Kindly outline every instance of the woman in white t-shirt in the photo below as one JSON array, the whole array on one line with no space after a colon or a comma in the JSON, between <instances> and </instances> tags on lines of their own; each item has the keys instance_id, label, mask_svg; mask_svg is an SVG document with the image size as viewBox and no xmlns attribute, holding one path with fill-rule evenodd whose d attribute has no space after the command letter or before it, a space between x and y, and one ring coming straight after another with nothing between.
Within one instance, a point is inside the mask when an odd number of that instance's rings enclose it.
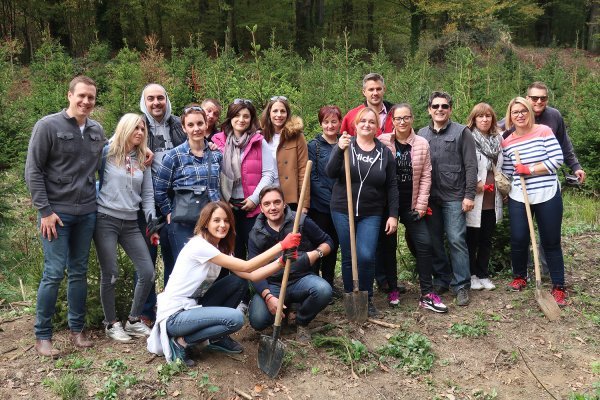
<instances>
[{"instance_id":1,"label":"woman in white t-shirt","mask_svg":"<svg viewBox=\"0 0 600 400\"><path fill-rule=\"evenodd\" d=\"M254 281L264 279L280 269L283 265L283 257L276 259L279 253L297 247L300 240L300 234L290 234L282 241L265 252L247 261L231 256L235 246L235 230L232 210L226 202L210 202L202 211L194 230L195 235L181 250L164 292L157 297L157 319L148 342L148 351L160 355L164 354L168 362L179 359L189 366L195 364L186 354L186 348L197 343L204 343L209 350L231 353L239 353L243 350L240 344L228 336L242 328L244 321L243 314L235 308L239 303L247 288L245 279ZM222 266L234 273L217 281Z\"/></svg>"}]
</instances>

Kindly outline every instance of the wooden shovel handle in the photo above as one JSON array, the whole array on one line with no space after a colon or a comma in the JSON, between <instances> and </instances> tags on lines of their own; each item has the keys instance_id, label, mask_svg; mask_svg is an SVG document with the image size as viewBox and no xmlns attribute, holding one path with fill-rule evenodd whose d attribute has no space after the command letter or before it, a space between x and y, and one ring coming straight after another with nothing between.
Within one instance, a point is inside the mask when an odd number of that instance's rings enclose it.
<instances>
[{"instance_id":1,"label":"wooden shovel handle","mask_svg":"<svg viewBox=\"0 0 600 400\"><path fill-rule=\"evenodd\" d=\"M297 233L299 228L300 220L302 214L301 210L302 204L304 204L305 197L309 182L312 166L312 161L308 160L307 162L299 199L297 203L299 207L296 213L292 232ZM274 326L277 327L281 326L282 315L288 279L291 266L291 260L287 258L285 265L281 287L275 319Z\"/></svg>"},{"instance_id":2,"label":"wooden shovel handle","mask_svg":"<svg viewBox=\"0 0 600 400\"><path fill-rule=\"evenodd\" d=\"M527 192L526 187L525 179L523 175L520 175L521 184L528 222L533 254L534 262L534 267L536 282L536 286L541 285L541 276L539 260L539 256L536 236L535 233L530 205ZM515 158L517 163L520 164L521 162L519 151L515 149Z\"/></svg>"},{"instance_id":3,"label":"wooden shovel handle","mask_svg":"<svg viewBox=\"0 0 600 400\"><path fill-rule=\"evenodd\" d=\"M350 235L351 261L352 269L353 291L358 291L358 273L357 264L356 245L355 226L353 205L352 198L351 176L350 171L350 145L344 151L344 163L346 186L348 209L348 215Z\"/></svg>"}]
</instances>

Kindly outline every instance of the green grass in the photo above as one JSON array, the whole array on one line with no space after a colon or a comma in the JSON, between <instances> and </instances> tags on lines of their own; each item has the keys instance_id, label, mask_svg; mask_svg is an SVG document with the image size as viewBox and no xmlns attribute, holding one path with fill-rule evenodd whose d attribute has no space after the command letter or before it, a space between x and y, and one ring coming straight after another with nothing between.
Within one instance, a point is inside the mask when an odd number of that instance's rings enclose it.
<instances>
[{"instance_id":1,"label":"green grass","mask_svg":"<svg viewBox=\"0 0 600 400\"><path fill-rule=\"evenodd\" d=\"M466 337L475 338L487 335L489 333L488 324L481 315L477 315L473 321L469 322L457 323L453 323L452 326L448 329L448 333L449 333L456 338L461 338Z\"/></svg>"},{"instance_id":2,"label":"green grass","mask_svg":"<svg viewBox=\"0 0 600 400\"><path fill-rule=\"evenodd\" d=\"M593 197L583 195L577 192L566 190L563 193L563 207L564 205L562 230L564 235L575 235L600 230L600 201Z\"/></svg>"},{"instance_id":3,"label":"green grass","mask_svg":"<svg viewBox=\"0 0 600 400\"><path fill-rule=\"evenodd\" d=\"M85 391L83 385L81 378L77 377L73 372L69 372L55 379L49 378L45 378L42 382L43 385L51 389L54 394L64 400L78 400L86 397Z\"/></svg>"},{"instance_id":4,"label":"green grass","mask_svg":"<svg viewBox=\"0 0 600 400\"><path fill-rule=\"evenodd\" d=\"M393 358L395 363L393 367L402 369L411 375L419 375L430 371L435 360L435 355L431 347L431 342L423 335L419 333L413 333L405 331L401 331L388 339L388 343L378 349L377 352L384 357Z\"/></svg>"}]
</instances>

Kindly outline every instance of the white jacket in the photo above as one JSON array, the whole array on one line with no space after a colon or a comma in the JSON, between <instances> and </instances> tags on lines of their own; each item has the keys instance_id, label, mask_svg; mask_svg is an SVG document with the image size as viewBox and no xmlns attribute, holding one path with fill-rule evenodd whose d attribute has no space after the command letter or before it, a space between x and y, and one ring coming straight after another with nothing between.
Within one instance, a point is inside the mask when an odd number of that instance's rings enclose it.
<instances>
[{"instance_id":1,"label":"white jacket","mask_svg":"<svg viewBox=\"0 0 600 400\"><path fill-rule=\"evenodd\" d=\"M474 208L466 214L466 225L469 227L480 228L481 224L481 218L483 197L484 193L476 193L474 201ZM477 173L477 181L485 183L487 175L487 159L476 147ZM502 197L499 191L495 190L495 204L496 222L498 223L502 220L503 204ZM500 152L497 163L496 168L501 169L503 162L502 152Z\"/></svg>"}]
</instances>

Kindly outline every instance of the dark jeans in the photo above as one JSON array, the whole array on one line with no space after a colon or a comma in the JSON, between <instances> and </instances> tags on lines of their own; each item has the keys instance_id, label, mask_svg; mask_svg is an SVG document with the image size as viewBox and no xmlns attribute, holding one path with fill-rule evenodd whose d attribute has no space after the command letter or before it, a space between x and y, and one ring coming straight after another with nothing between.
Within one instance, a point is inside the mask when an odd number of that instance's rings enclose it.
<instances>
[{"instance_id":1,"label":"dark jeans","mask_svg":"<svg viewBox=\"0 0 600 400\"><path fill-rule=\"evenodd\" d=\"M559 189L555 196L551 199L542 203L531 205L531 212L537 223L541 245L545 254L553 285L564 287L564 263L561 245L561 230L563 207L561 194ZM525 208L525 204L509 198L508 207L510 219L511 241L511 258L514 277L527 278L527 263L530 239L528 223Z\"/></svg>"},{"instance_id":2,"label":"dark jeans","mask_svg":"<svg viewBox=\"0 0 600 400\"><path fill-rule=\"evenodd\" d=\"M471 227L467 227L467 244L469 252L470 270L471 275L474 275L481 279L490 277L488 267L491 254L492 239L496 225L496 214L494 209L487 210L482 210L480 228Z\"/></svg>"},{"instance_id":3,"label":"dark jeans","mask_svg":"<svg viewBox=\"0 0 600 400\"><path fill-rule=\"evenodd\" d=\"M433 292L433 263L432 259L433 249L430 234L424 217L416 220L409 210L400 211L400 221L405 227L406 233L405 237L409 238L414 247L416 260L416 265L418 274L421 293L423 295Z\"/></svg>"},{"instance_id":4,"label":"dark jeans","mask_svg":"<svg viewBox=\"0 0 600 400\"><path fill-rule=\"evenodd\" d=\"M236 275L232 274L222 279L216 281L198 301L203 306L177 312L167 319L167 332L170 337L182 337L190 345L212 339L217 339L235 332L241 329L244 323L243 314L234 308L239 304L247 289L247 282Z\"/></svg>"},{"instance_id":5,"label":"dark jeans","mask_svg":"<svg viewBox=\"0 0 600 400\"><path fill-rule=\"evenodd\" d=\"M318 276L310 274L303 277L293 282L288 282L284 304L300 303L296 318L297 324L303 326L307 325L327 306L331 299L332 293L332 288L324 279ZM262 330L273 324L275 316L269 311L264 301L259 294L255 294L253 297L249 307L249 321L251 326L257 330ZM273 284L269 284L269 289L274 296L278 297L282 286Z\"/></svg>"},{"instance_id":6,"label":"dark jeans","mask_svg":"<svg viewBox=\"0 0 600 400\"><path fill-rule=\"evenodd\" d=\"M376 216L360 216L355 218L356 248L359 290L368 292L369 299L373 296L373 282L375 273L376 259L376 252L378 237L382 216L374 215ZM342 276L344 285L344 289L347 293L353 291L353 284L351 262L350 235L348 214L332 211L332 217L340 242L342 258Z\"/></svg>"},{"instance_id":7,"label":"dark jeans","mask_svg":"<svg viewBox=\"0 0 600 400\"><path fill-rule=\"evenodd\" d=\"M333 247L328 255L317 261L313 266L313 272L318 275L321 270L321 275L332 287L334 286L335 270L339 245L339 239L330 213L323 213L311 210L310 210L308 214L311 219L326 233L333 239Z\"/></svg>"},{"instance_id":8,"label":"dark jeans","mask_svg":"<svg viewBox=\"0 0 600 400\"><path fill-rule=\"evenodd\" d=\"M193 237L193 233L195 225L196 224L186 223L171 222L168 226L168 235L173 256L175 263L179 254L187 242ZM165 270L165 286L172 271L169 271L169 275Z\"/></svg>"},{"instance_id":9,"label":"dark jeans","mask_svg":"<svg viewBox=\"0 0 600 400\"><path fill-rule=\"evenodd\" d=\"M383 215L379 231L379 236L377 244L376 258L377 258L375 277L378 284L379 288L386 287L391 290L398 288L397 271L397 231L390 235L387 235L385 231L385 226L387 221L387 217Z\"/></svg>"},{"instance_id":10,"label":"dark jeans","mask_svg":"<svg viewBox=\"0 0 600 400\"><path fill-rule=\"evenodd\" d=\"M246 260L247 258L247 248L249 237L250 232L252 229L256 220L256 217L248 218L247 216L247 212L242 210L234 210L233 211L235 222L236 235L235 250L234 255L238 258Z\"/></svg>"}]
</instances>

